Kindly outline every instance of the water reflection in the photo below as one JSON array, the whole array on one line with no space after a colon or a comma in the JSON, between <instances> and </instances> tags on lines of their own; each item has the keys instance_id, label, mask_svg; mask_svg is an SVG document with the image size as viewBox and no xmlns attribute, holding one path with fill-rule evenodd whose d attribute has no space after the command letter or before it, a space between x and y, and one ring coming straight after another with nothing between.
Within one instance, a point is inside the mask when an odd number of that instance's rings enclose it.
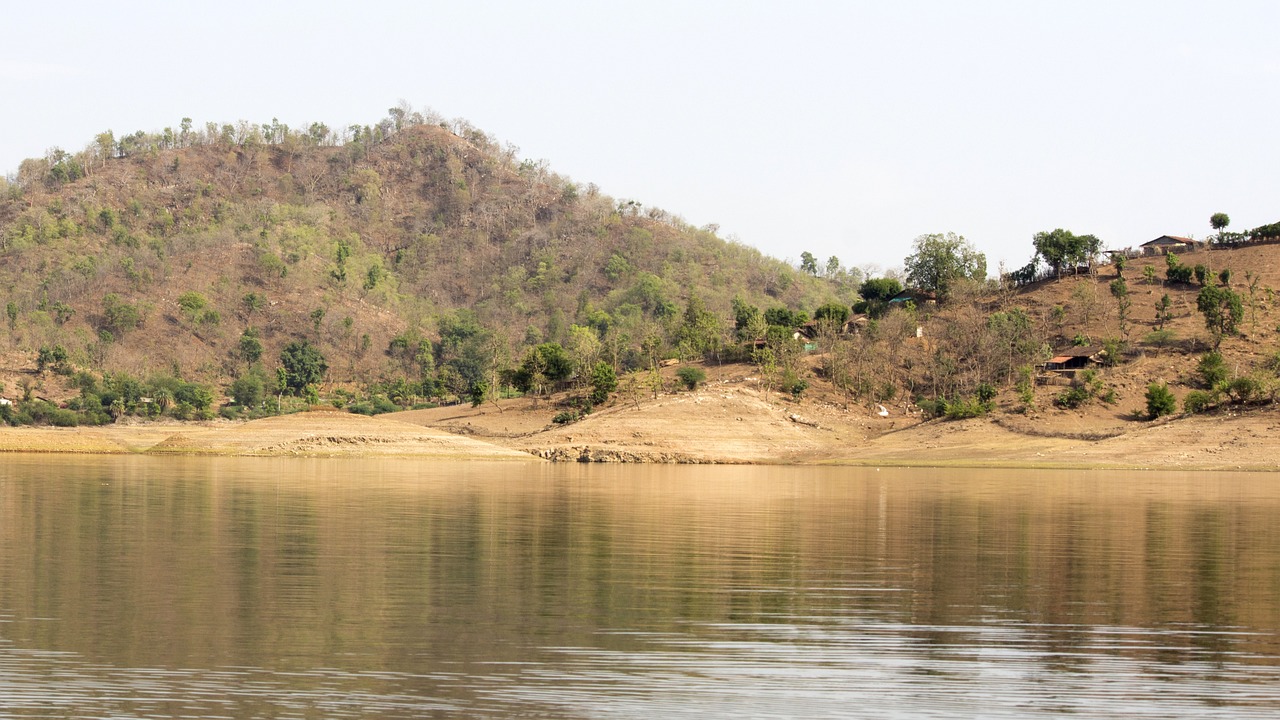
<instances>
[{"instance_id":1,"label":"water reflection","mask_svg":"<svg viewBox=\"0 0 1280 720\"><path fill-rule=\"evenodd\" d=\"M0 708L30 716L430 717L434 716L615 717L750 716L754 717L1017 716L1070 712L1087 716L1268 715L1280 710L1280 549L1274 525L1280 494L1270 476L832 469L527 466L396 461L103 458L10 458L0 465Z\"/></svg>"}]
</instances>

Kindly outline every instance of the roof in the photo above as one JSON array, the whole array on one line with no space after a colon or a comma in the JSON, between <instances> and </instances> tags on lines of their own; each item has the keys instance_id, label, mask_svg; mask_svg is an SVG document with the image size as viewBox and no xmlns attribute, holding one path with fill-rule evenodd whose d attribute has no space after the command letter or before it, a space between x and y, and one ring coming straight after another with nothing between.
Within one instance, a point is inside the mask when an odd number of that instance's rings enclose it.
<instances>
[{"instance_id":1,"label":"roof","mask_svg":"<svg viewBox=\"0 0 1280 720\"><path fill-rule=\"evenodd\" d=\"M1067 359L1079 357L1091 357L1101 352L1102 348L1095 346L1075 346L1057 352L1057 357L1053 358L1053 362L1058 362L1060 357Z\"/></svg>"},{"instance_id":2,"label":"roof","mask_svg":"<svg viewBox=\"0 0 1280 720\"><path fill-rule=\"evenodd\" d=\"M890 303L899 303L909 301L936 301L937 297L935 293L931 291L917 288L905 288L887 301Z\"/></svg>"},{"instance_id":3,"label":"roof","mask_svg":"<svg viewBox=\"0 0 1280 720\"><path fill-rule=\"evenodd\" d=\"M1193 239L1179 236L1164 235L1155 239L1142 244L1144 246L1170 244L1195 244L1198 242Z\"/></svg>"}]
</instances>

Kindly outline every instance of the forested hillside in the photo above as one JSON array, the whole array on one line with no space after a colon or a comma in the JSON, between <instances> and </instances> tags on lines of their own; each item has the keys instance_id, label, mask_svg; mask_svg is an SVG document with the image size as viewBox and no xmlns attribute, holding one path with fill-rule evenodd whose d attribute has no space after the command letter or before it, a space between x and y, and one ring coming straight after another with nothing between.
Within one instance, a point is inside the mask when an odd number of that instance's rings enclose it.
<instances>
[{"instance_id":1,"label":"forested hillside","mask_svg":"<svg viewBox=\"0 0 1280 720\"><path fill-rule=\"evenodd\" d=\"M320 352L328 371L319 376L327 384L431 381L422 395L461 395L486 378L495 386L531 347L552 342L624 369L656 356L711 351L731 332L734 297L759 306L810 310L830 301L848 305L857 299L855 278L835 264L818 278L654 208L608 197L593 186L574 183L463 122L448 123L399 107L380 123L335 132L319 123L298 131L278 123L193 126L189 120L158 133L101 134L79 154L52 149L45 158L27 160L0 190L0 276L11 352L43 353L47 363L143 378L160 375L219 386L253 369L271 392L281 350L304 343Z\"/></svg>"}]
</instances>

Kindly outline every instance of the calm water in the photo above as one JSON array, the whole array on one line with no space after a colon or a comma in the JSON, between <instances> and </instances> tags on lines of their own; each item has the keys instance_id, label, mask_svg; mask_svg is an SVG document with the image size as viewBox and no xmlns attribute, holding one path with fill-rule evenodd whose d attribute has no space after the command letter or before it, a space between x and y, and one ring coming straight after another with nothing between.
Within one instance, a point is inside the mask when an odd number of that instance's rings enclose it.
<instances>
[{"instance_id":1,"label":"calm water","mask_svg":"<svg viewBox=\"0 0 1280 720\"><path fill-rule=\"evenodd\" d=\"M1266 475L470 464L394 461L0 457L0 717L212 717L245 718L444 717L669 718L696 717L1276 717L1280 708L1280 477Z\"/></svg>"}]
</instances>

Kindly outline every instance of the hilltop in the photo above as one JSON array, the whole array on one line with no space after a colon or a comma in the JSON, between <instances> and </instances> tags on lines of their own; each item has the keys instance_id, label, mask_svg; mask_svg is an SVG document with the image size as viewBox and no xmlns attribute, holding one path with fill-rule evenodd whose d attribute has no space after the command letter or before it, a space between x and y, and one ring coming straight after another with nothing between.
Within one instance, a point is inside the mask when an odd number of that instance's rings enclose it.
<instances>
[{"instance_id":1,"label":"hilltop","mask_svg":"<svg viewBox=\"0 0 1280 720\"><path fill-rule=\"evenodd\" d=\"M106 132L80 154L51 151L48 157L26 161L0 194L0 279L8 318L7 347L27 354L60 344L76 367L140 377L163 374L223 387L248 368L238 342L247 327L257 332L268 367L290 341L308 341L329 360L325 382L355 391L366 382L437 376L443 395L460 395L493 368L511 363L526 346L544 342L568 343L573 325L591 328L617 354L636 352L649 335L665 342L670 322L693 298L712 312L727 316L733 297L794 308L856 299L856 284L819 280L751 248L716 237L714 227L694 228L666 211L611 197L551 172L544 163L528 161L465 122L445 123L400 109L378 124L336 133L319 124L298 132L281 125L217 125L119 137Z\"/></svg>"}]
</instances>

